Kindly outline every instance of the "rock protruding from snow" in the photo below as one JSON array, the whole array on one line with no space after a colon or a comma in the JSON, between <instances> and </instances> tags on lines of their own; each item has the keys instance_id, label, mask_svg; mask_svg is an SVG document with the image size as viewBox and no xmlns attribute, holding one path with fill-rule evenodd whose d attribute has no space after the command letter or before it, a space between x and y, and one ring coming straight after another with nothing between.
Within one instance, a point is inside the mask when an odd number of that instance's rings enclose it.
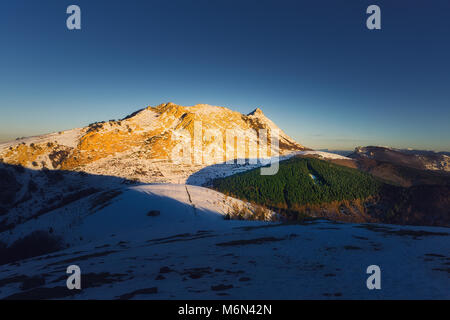
<instances>
[{"instance_id":1,"label":"rock protruding from snow","mask_svg":"<svg viewBox=\"0 0 450 320\"><path fill-rule=\"evenodd\" d=\"M283 132L258 108L247 115L223 107L200 104L188 107L167 103L156 106L144 108L120 120L113 120L93 123L86 127L43 136L30 138L0 145L0 158L4 163L36 169L52 169L84 172L121 177L148 183L152 182L183 183L194 174L206 167L223 163L232 158L266 158L270 156L254 150L250 150L250 145L259 146L261 129L266 130L269 143L273 132L279 131L279 147L275 150L282 156L306 149ZM226 144L228 135L243 138L249 142L238 143L238 147L244 144L245 152L239 156L236 152L229 152ZM181 164L172 160L178 149L185 151L184 147L179 149L181 143L185 145L190 153ZM200 132L200 143L192 143L196 136L195 132ZM211 146L218 148L211 158ZM205 134L208 132L216 132L215 136L209 137ZM223 168L233 171L234 167L230 165Z\"/></svg>"},{"instance_id":2,"label":"rock protruding from snow","mask_svg":"<svg viewBox=\"0 0 450 320\"><path fill-rule=\"evenodd\" d=\"M260 108L256 108L256 109L249 113L248 116L253 116L251 115L258 116L264 116L264 115L261 109Z\"/></svg>"}]
</instances>

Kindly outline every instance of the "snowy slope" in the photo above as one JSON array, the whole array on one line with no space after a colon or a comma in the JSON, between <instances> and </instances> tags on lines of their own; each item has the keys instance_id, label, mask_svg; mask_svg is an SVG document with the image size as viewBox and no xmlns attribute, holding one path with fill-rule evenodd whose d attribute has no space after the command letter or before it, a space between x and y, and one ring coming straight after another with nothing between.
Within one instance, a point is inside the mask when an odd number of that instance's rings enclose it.
<instances>
[{"instance_id":1,"label":"snowy slope","mask_svg":"<svg viewBox=\"0 0 450 320\"><path fill-rule=\"evenodd\" d=\"M32 143L37 144L45 144L51 142L55 142L61 145L74 148L77 144L82 135L82 128L77 128L73 129L59 132L51 133L43 135L19 138L16 140L0 143L0 151L6 150L8 148L15 145L23 143L28 144Z\"/></svg>"},{"instance_id":2,"label":"snowy slope","mask_svg":"<svg viewBox=\"0 0 450 320\"><path fill-rule=\"evenodd\" d=\"M11 232L0 232L0 241L9 244L37 230L54 230L54 235L62 237L66 245L78 245L107 238L114 234L131 234L139 238L143 232L147 234L148 230L152 230L154 236L161 237L186 229L197 227L207 229L213 226L221 227L230 223L225 223L224 216L228 213L232 212L234 207L253 209L251 204L224 195L211 189L195 186L179 184L155 184L151 185L141 185L130 187L122 186L103 192L98 192L74 202L17 225ZM153 210L159 211L159 216L150 219L146 214ZM101 201L104 194L107 201ZM107 197L111 193L113 197Z\"/></svg>"},{"instance_id":3,"label":"snowy slope","mask_svg":"<svg viewBox=\"0 0 450 320\"><path fill-rule=\"evenodd\" d=\"M442 228L344 224L321 221L314 221L297 224L282 224L262 222L224 220L220 211L226 208L227 203L213 191L197 187L188 186L191 202L184 186L152 185L129 188L108 207L86 218L71 232L86 239L82 242L60 252L29 259L19 263L0 266L0 298L125 299L131 298L144 299L335 299L397 299L422 298L449 299L450 280L448 276L448 269L450 246L448 229ZM82 291L70 291L65 288L67 266L73 264L80 266L82 273ZM369 291L366 287L366 267L373 264L380 265L382 272L382 290ZM160 216L146 216L148 210L160 210ZM34 285L23 286L32 282L29 277L42 279Z\"/></svg>"},{"instance_id":4,"label":"snowy slope","mask_svg":"<svg viewBox=\"0 0 450 320\"><path fill-rule=\"evenodd\" d=\"M353 160L353 159L340 155L333 153L332 153L321 151L309 150L311 151L300 151L296 152L296 154L301 155L316 155L324 159L336 159L349 160Z\"/></svg>"}]
</instances>

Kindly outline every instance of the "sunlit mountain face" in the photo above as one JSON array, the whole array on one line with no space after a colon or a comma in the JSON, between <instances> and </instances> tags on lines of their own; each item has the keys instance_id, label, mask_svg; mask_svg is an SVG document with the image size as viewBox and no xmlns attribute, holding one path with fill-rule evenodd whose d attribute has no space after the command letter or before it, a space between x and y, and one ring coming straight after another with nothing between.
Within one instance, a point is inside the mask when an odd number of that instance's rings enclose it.
<instances>
[{"instance_id":1,"label":"sunlit mountain face","mask_svg":"<svg viewBox=\"0 0 450 320\"><path fill-rule=\"evenodd\" d=\"M282 132L259 108L247 115L236 112L226 108L207 105L198 105L187 107L167 103L154 107L144 108L121 120L94 123L86 127L64 131L48 135L22 139L0 145L0 157L5 163L23 166L32 169L69 170L116 176L146 182L178 182L186 179L194 172L207 165L221 163L228 159L243 158L250 158L251 146L258 146L258 130L266 130L270 143L270 130L279 131L277 154L283 155L307 149ZM182 142L187 144L193 154L174 164L173 154ZM239 149L243 143L242 153L226 153L227 134L237 139L243 139L238 146L231 142L228 149ZM217 147L216 153L222 154L207 159L209 146L213 141ZM198 146L194 141L194 131L197 125L199 139ZM207 129L220 136L218 137L205 135ZM200 160L193 159L200 154ZM257 152L252 157L260 156ZM223 140L217 144L217 139Z\"/></svg>"}]
</instances>

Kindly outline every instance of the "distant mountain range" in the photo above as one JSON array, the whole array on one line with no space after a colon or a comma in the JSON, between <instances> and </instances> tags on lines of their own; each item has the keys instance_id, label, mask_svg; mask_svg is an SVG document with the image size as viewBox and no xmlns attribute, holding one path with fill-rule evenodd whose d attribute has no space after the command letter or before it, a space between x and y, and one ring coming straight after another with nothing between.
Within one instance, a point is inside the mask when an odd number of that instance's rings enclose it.
<instances>
[{"instance_id":1,"label":"distant mountain range","mask_svg":"<svg viewBox=\"0 0 450 320\"><path fill-rule=\"evenodd\" d=\"M353 153L348 156L355 159L373 159L379 161L383 161L412 168L423 170L450 171L450 155L446 152L439 152L404 149L397 149L385 147L371 146L365 147L357 147Z\"/></svg>"}]
</instances>

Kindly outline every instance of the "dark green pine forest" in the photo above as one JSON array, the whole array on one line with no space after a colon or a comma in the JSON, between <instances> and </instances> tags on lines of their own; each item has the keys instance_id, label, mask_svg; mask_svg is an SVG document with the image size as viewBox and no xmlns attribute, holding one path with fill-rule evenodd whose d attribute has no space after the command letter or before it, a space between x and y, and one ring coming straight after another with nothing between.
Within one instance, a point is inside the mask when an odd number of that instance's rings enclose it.
<instances>
[{"instance_id":1,"label":"dark green pine forest","mask_svg":"<svg viewBox=\"0 0 450 320\"><path fill-rule=\"evenodd\" d=\"M380 191L381 183L368 174L355 169L341 166L323 160L296 157L280 162L278 174L271 176L262 176L259 169L249 171L223 178L216 179L212 182L213 188L226 194L242 199L266 206L290 209L304 205L313 204L329 203L335 201L363 199L376 195Z\"/></svg>"}]
</instances>

